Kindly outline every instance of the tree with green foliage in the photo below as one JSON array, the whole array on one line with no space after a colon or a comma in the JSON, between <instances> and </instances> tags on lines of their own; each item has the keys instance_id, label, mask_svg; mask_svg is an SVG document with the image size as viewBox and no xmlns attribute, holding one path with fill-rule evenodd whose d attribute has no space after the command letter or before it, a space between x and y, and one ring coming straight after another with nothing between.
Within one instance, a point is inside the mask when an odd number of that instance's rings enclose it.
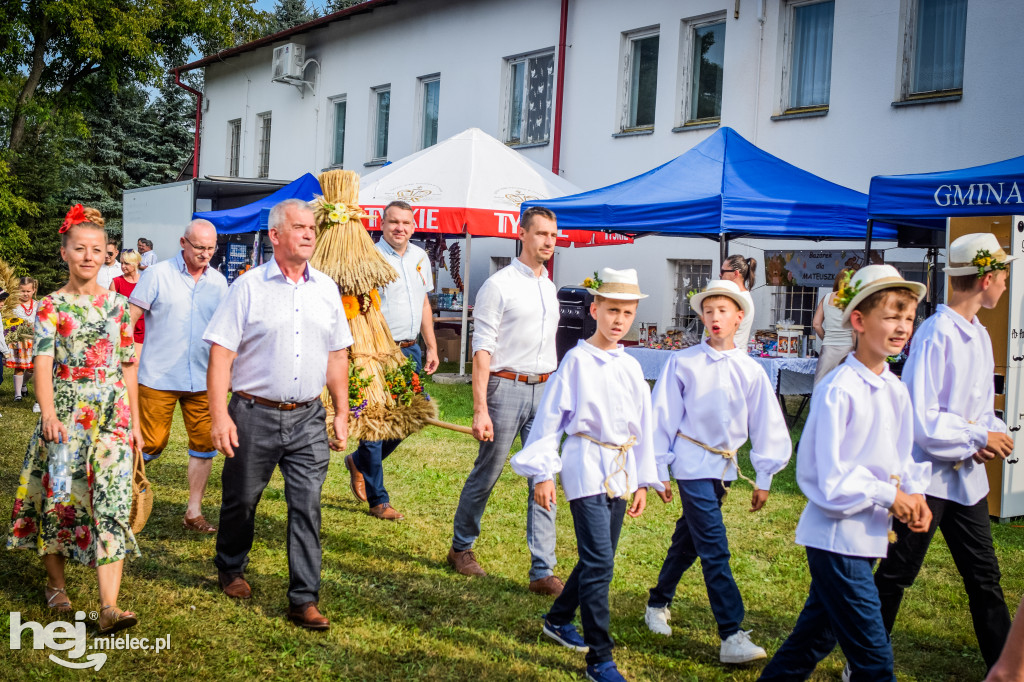
<instances>
[{"instance_id":1,"label":"tree with green foliage","mask_svg":"<svg viewBox=\"0 0 1024 682\"><path fill-rule=\"evenodd\" d=\"M280 31L311 21L317 17L316 11L309 8L304 0L277 0L274 12L274 18L276 26L275 32Z\"/></svg>"}]
</instances>

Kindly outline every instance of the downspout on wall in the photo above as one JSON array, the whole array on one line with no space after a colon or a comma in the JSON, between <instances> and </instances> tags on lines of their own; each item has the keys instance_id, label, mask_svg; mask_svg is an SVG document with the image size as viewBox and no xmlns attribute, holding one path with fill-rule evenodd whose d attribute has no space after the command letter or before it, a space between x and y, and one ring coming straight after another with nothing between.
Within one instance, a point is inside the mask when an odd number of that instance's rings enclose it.
<instances>
[{"instance_id":1,"label":"downspout on wall","mask_svg":"<svg viewBox=\"0 0 1024 682\"><path fill-rule=\"evenodd\" d=\"M557 81L555 99L555 118L553 124L552 172L560 176L560 153L562 122L562 113L567 40L567 20L569 0L562 0L561 5L558 48L558 60L556 77ZM554 271L554 255L547 263L548 277L553 279Z\"/></svg>"},{"instance_id":2,"label":"downspout on wall","mask_svg":"<svg viewBox=\"0 0 1024 682\"><path fill-rule=\"evenodd\" d=\"M180 71L177 67L173 69L175 84L196 96L196 118L194 138L193 169L193 178L198 178L199 155L201 120L201 112L203 93L187 85L180 80Z\"/></svg>"}]
</instances>

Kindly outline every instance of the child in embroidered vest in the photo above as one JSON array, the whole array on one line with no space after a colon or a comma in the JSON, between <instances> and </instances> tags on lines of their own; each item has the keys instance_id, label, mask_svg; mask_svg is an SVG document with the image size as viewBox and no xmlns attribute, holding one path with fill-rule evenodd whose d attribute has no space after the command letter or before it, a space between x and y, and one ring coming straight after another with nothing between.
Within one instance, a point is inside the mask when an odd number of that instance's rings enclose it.
<instances>
[{"instance_id":1,"label":"child in embroidered vest","mask_svg":"<svg viewBox=\"0 0 1024 682\"><path fill-rule=\"evenodd\" d=\"M835 302L843 310L842 325L855 331L858 349L822 380L815 390L797 454L797 481L808 501L796 529L796 543L805 546L811 579L810 593L792 633L765 668L760 679L789 682L807 679L820 661L839 643L848 662L842 679L857 682L894 682L892 646L881 619L879 596L871 572L877 558L884 557L894 537L891 529L893 516L918 533L928 529L932 516L923 494L928 485L931 466L912 459L913 419L908 389L889 371L887 357L900 353L912 333L917 305L925 290L922 284L905 281L891 265L868 265L843 282Z\"/></svg>"},{"instance_id":2,"label":"child in embroidered vest","mask_svg":"<svg viewBox=\"0 0 1024 682\"><path fill-rule=\"evenodd\" d=\"M586 653L586 679L602 682L624 681L612 657L613 641L609 631L609 586L613 575L614 557L625 513L638 518L646 506L646 487L661 488L651 442L651 394L638 362L626 354L619 340L628 332L634 320L640 292L635 269L618 271L607 268L584 284L595 297L589 311L598 324L595 334L569 351L547 384L525 447L511 459L512 468L521 475L534 478L536 502L547 510L555 501L554 476L559 473L574 521L579 559L564 588L543 620L542 633L565 647ZM583 638L572 623L578 609L582 618ZM563 434L568 434L559 457L559 446Z\"/></svg>"},{"instance_id":3,"label":"child in embroidered vest","mask_svg":"<svg viewBox=\"0 0 1024 682\"><path fill-rule=\"evenodd\" d=\"M669 466L679 488L683 512L678 522L656 586L651 589L644 621L657 634L670 635L670 607L682 575L699 557L709 599L721 639L720 660L724 663L743 663L767 657L764 649L754 644L741 626L745 615L742 598L729 567L730 555L721 507L730 484L739 476L754 484L750 512L761 510L767 500L772 477L786 466L793 452L790 435L768 376L752 358L734 345L734 336L745 316L752 314L752 306L732 281L718 280L710 282L706 290L691 297L691 306L700 312L708 334L701 344L672 354L654 389L652 401L655 412L654 450L659 464L659 477L666 487L659 495L666 504L672 500ZM750 437L752 444L750 460L756 476L753 481L740 471L735 453Z\"/></svg>"},{"instance_id":4,"label":"child in embroidered vest","mask_svg":"<svg viewBox=\"0 0 1024 682\"><path fill-rule=\"evenodd\" d=\"M913 584L935 532L939 528L963 579L977 639L986 664L990 667L997 661L1012 624L1000 583L1000 572L991 534L987 498L989 484L985 461L1006 459L1014 449L1005 423L994 414L994 362L991 339L975 314L982 308L994 309L1006 289L1009 263L1016 258L1006 255L993 233L963 235L951 243L946 274L950 276L949 305L943 305L917 330L903 374L913 405L915 461L930 463L933 471L925 496L933 518L927 533L914 534L902 523L894 523L898 539L875 573L886 631L892 632L905 588Z\"/></svg>"}]
</instances>

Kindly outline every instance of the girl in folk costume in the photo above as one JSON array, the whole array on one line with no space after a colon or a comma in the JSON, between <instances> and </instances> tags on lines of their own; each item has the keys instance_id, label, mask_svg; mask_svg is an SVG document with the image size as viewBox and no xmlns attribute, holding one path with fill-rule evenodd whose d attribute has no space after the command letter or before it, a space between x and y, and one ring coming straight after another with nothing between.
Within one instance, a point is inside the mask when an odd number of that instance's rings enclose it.
<instances>
[{"instance_id":1,"label":"girl in folk costume","mask_svg":"<svg viewBox=\"0 0 1024 682\"><path fill-rule=\"evenodd\" d=\"M699 558L721 641L720 662L734 664L766 658L766 651L753 643L741 627L745 613L742 598L731 572L729 549L721 506L731 482L740 476L754 484L750 512L761 510L767 500L773 476L786 466L793 451L789 432L767 374L733 340L743 320L753 312L750 301L733 281L713 280L704 291L693 296L690 305L701 314L709 335L700 345L674 352L654 387L654 446L665 491L659 494L665 503L672 501L668 466L679 487L683 513L678 522L656 586L651 589L644 621L656 634L671 635L669 609L681 576ZM750 461L757 478L752 481L740 473L736 452L749 438L751 442Z\"/></svg>"},{"instance_id":2,"label":"girl in folk costume","mask_svg":"<svg viewBox=\"0 0 1024 682\"><path fill-rule=\"evenodd\" d=\"M129 523L132 494L133 449L142 450L138 416L137 375L128 302L123 296L101 288L96 282L107 242L100 212L77 205L68 214L61 228L61 256L69 265L69 281L62 288L41 300L35 324L36 389L42 412L38 426L31 437L14 502L8 549L34 549L41 556L47 575L44 600L51 609L65 614L73 611L65 586L65 562L68 557L97 570L101 606L98 624L103 635L136 624L135 614L118 610L117 602L124 556L139 554ZM62 456L60 444L66 444L67 454Z\"/></svg>"},{"instance_id":3,"label":"girl in folk costume","mask_svg":"<svg viewBox=\"0 0 1024 682\"><path fill-rule=\"evenodd\" d=\"M20 401L27 392L27 384L33 369L33 342L31 337L10 345L11 355L6 362L6 366L14 370L14 401ZM34 299L38 286L37 281L30 277L20 277L18 284L18 302L14 310L14 317L21 320L23 325L34 325L38 304Z\"/></svg>"}]
</instances>

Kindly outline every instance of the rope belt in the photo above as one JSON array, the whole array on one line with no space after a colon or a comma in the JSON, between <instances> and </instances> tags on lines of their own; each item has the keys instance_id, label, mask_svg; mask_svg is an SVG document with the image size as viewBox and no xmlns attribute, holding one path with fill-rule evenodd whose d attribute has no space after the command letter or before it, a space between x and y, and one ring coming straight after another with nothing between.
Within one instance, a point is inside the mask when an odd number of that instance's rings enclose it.
<instances>
[{"instance_id":1,"label":"rope belt","mask_svg":"<svg viewBox=\"0 0 1024 682\"><path fill-rule=\"evenodd\" d=\"M710 446L689 436L677 430L677 435L687 441L702 448L707 451L720 456L727 461L725 470L723 472L721 481L724 485L725 480L725 476L728 470L728 464L730 463L735 467L738 477L750 483L753 487L755 491L759 489L755 481L746 476L741 470L736 458L737 454L737 450L726 450Z\"/></svg>"},{"instance_id":2,"label":"rope belt","mask_svg":"<svg viewBox=\"0 0 1024 682\"><path fill-rule=\"evenodd\" d=\"M896 543L897 539L896 532L890 527L888 534L888 542L892 544ZM894 474L889 476L889 480L895 480L895 486L898 492L901 486L901 480L900 476ZM893 514L890 510L889 516L892 518Z\"/></svg>"},{"instance_id":3,"label":"rope belt","mask_svg":"<svg viewBox=\"0 0 1024 682\"><path fill-rule=\"evenodd\" d=\"M607 495L612 498L621 497L626 498L629 493L629 477L626 471L626 458L628 452L636 442L636 436L631 436L627 442L621 445L614 444L600 441L584 433L573 434L604 448L615 451L614 462L617 469L607 476L603 482ZM621 495L616 495L610 486L610 481L620 473L624 473L626 477L626 493Z\"/></svg>"}]
</instances>

